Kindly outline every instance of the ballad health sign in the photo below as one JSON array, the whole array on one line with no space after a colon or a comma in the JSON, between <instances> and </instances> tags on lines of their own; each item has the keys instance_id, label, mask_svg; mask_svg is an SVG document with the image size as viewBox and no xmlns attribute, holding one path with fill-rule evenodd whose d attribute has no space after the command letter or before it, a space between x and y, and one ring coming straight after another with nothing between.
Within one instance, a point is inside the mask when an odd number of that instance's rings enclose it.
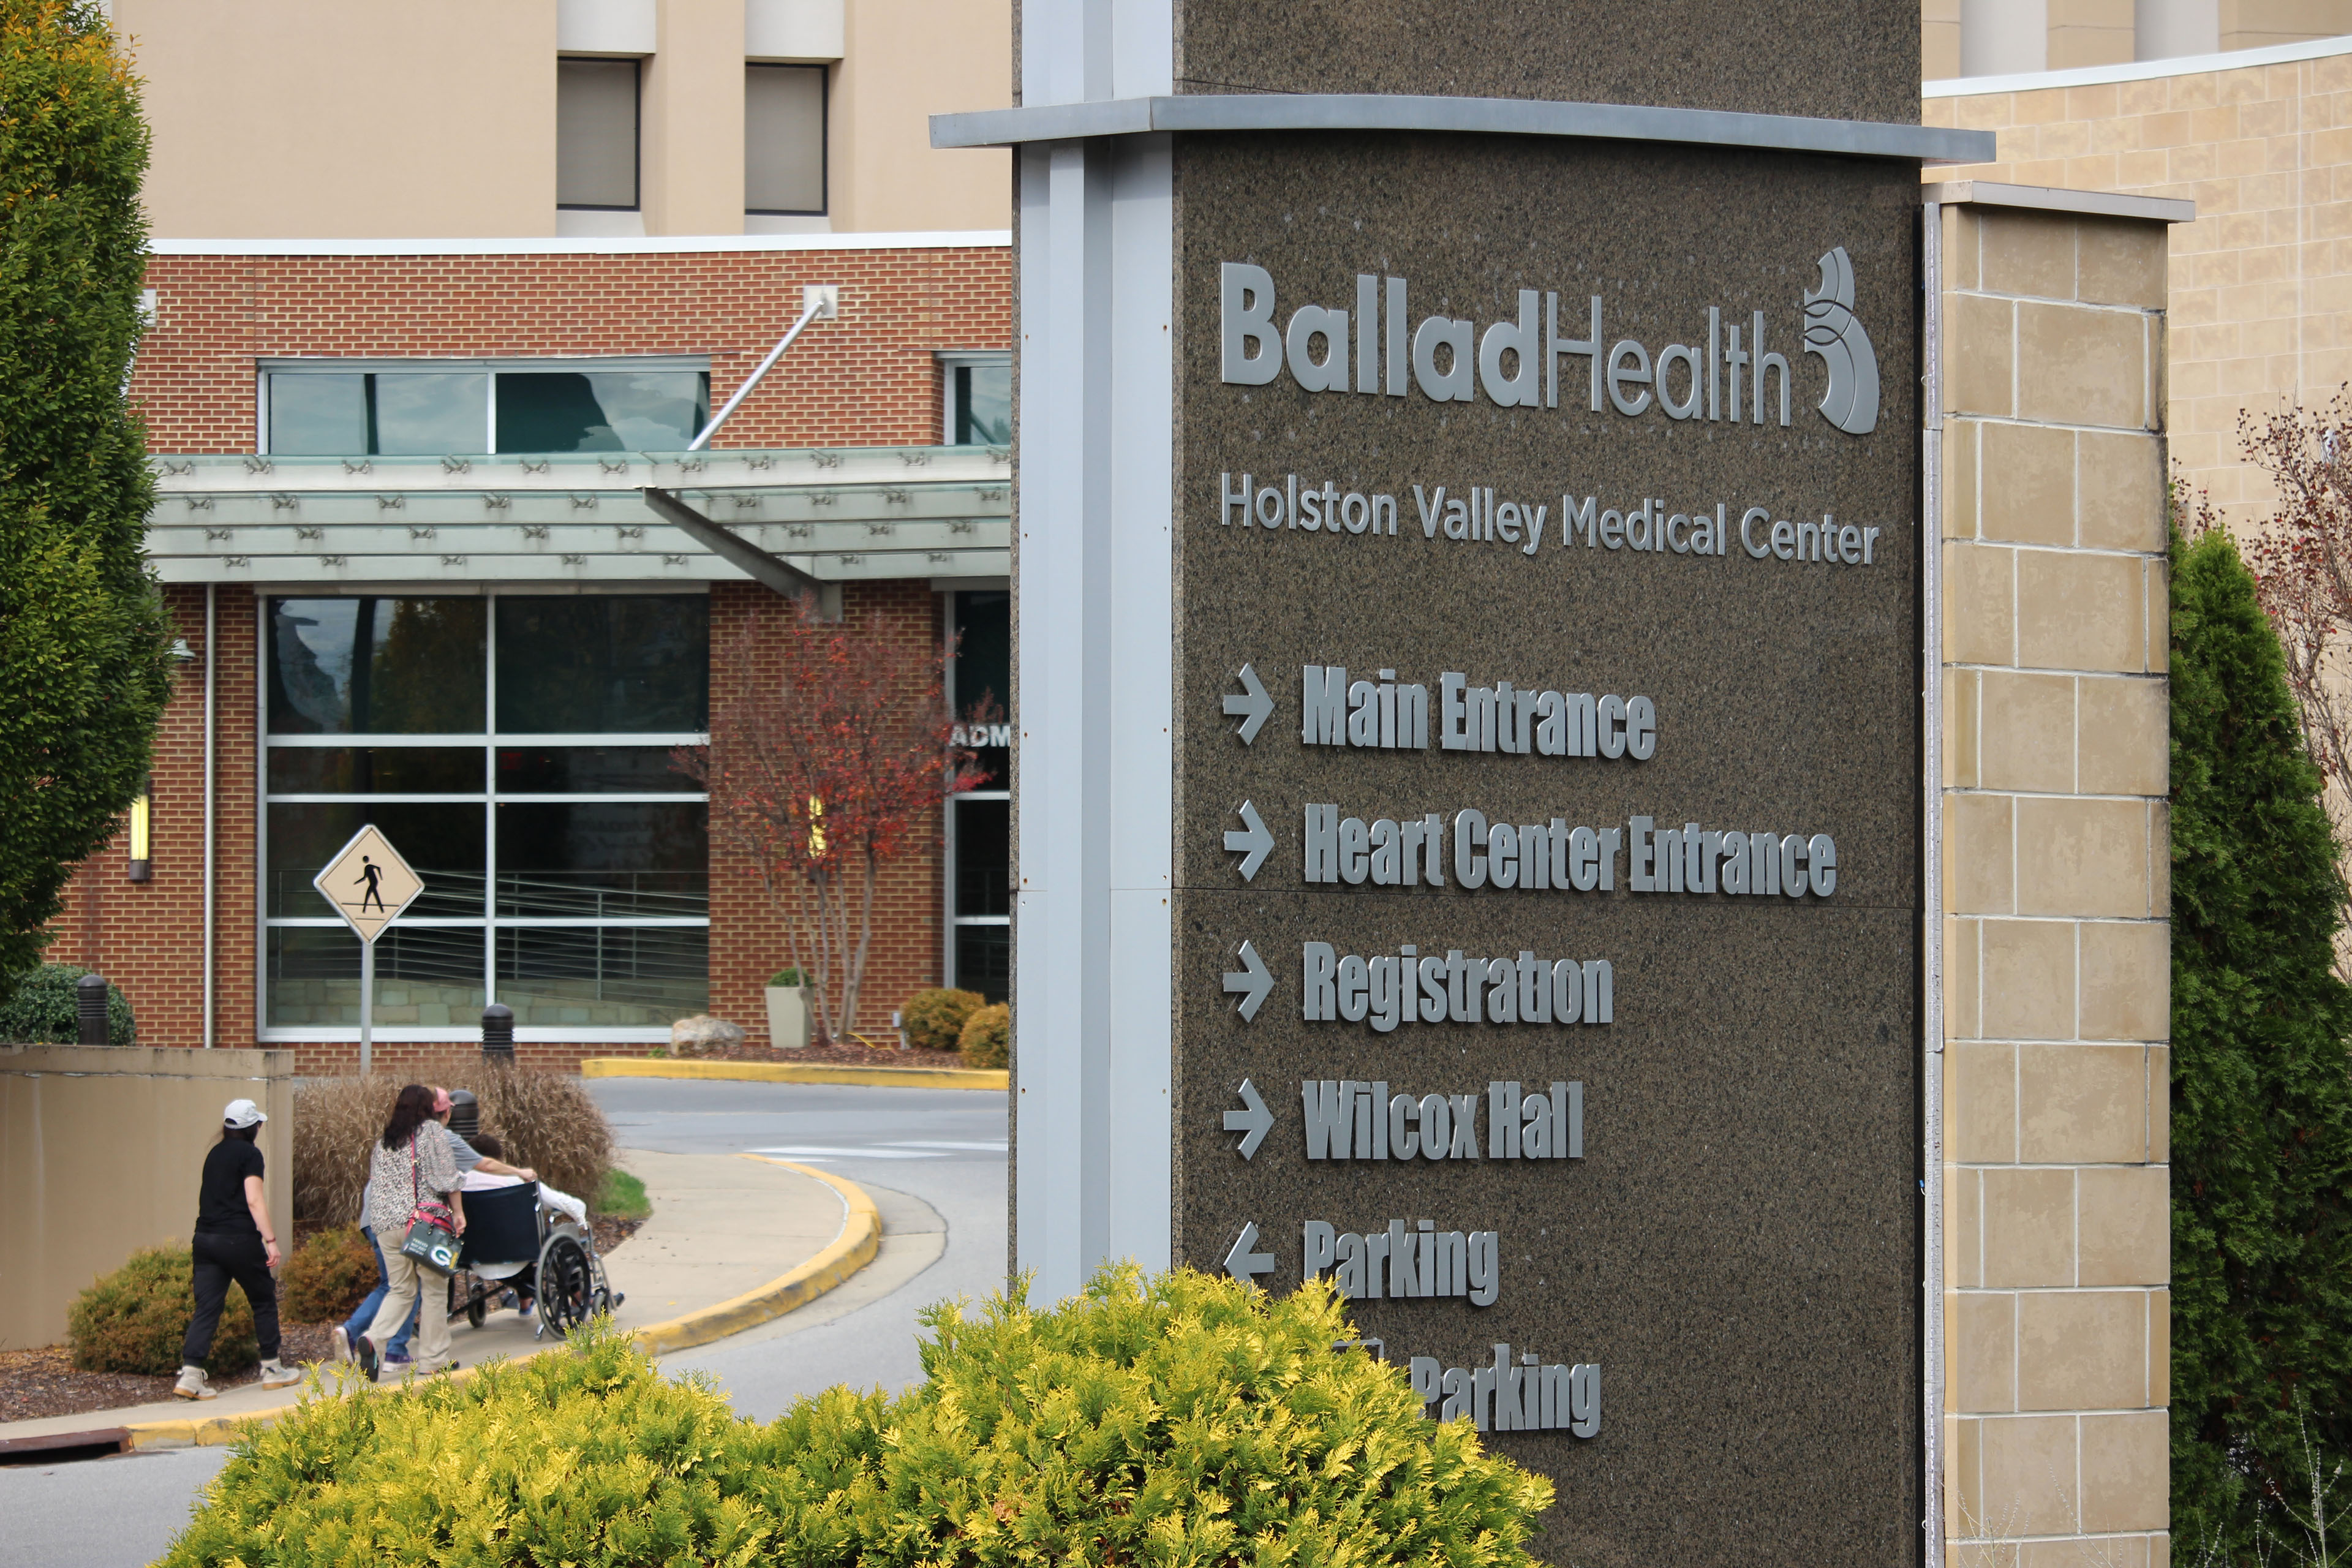
<instances>
[{"instance_id":1,"label":"ballad health sign","mask_svg":"<svg viewBox=\"0 0 2352 1568\"><path fill-rule=\"evenodd\" d=\"M1985 151L1916 122L1916 12L1664 14L1352 11L1333 67L1335 13L1233 4L1111 12L1072 0L1023 10L1023 109L937 121L940 144L1019 147L1018 700L1014 1263L1060 1296L1107 1258L1222 1269L1276 1291L1326 1279L1436 1420L1466 1419L1560 1488L1538 1554L1590 1564L1905 1562L1921 1553L1926 1435L1922 1422L1919 161ZM1389 73L1431 66L1462 98Z\"/></svg>"}]
</instances>

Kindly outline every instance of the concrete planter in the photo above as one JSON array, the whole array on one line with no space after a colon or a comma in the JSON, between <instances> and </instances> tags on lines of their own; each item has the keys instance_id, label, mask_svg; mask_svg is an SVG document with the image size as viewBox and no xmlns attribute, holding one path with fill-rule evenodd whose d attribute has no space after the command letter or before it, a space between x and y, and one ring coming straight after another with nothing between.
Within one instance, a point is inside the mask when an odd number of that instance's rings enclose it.
<instances>
[{"instance_id":1,"label":"concrete planter","mask_svg":"<svg viewBox=\"0 0 2352 1568\"><path fill-rule=\"evenodd\" d=\"M764 991L767 1015L772 1046L778 1048L795 1049L805 1047L810 1039L809 1011L803 988L769 986Z\"/></svg>"}]
</instances>

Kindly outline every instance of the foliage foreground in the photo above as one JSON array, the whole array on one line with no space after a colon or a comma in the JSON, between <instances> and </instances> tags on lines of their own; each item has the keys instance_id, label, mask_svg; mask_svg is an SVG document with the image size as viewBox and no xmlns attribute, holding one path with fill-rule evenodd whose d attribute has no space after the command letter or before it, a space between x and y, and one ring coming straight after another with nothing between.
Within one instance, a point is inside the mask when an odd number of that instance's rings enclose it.
<instances>
[{"instance_id":1,"label":"foliage foreground","mask_svg":"<svg viewBox=\"0 0 2352 1568\"><path fill-rule=\"evenodd\" d=\"M2321 774L2305 752L2279 645L2256 603L2256 587L2227 533L2217 530L2174 545L2172 589L2171 1432L2171 1527L2183 1549L2222 1563L2260 1562L2263 1537L2313 1507L2314 1474L2334 1478L2352 1454L2352 1081L2347 1075L2346 1041L2352 1037L2352 992L2334 972L2342 902L2336 844L2320 802Z\"/></svg>"},{"instance_id":2,"label":"foliage foreground","mask_svg":"<svg viewBox=\"0 0 2352 1568\"><path fill-rule=\"evenodd\" d=\"M1103 1270L1082 1297L1047 1312L998 1297L975 1320L955 1303L927 1310L926 1383L897 1397L834 1387L763 1426L741 1420L700 1380L667 1381L616 1332L583 1332L571 1350L491 1366L468 1383L319 1397L241 1445L164 1562L170 1567L352 1564L838 1564L1155 1563L1520 1565L1534 1515L1551 1503L1551 1484L1483 1449L1468 1422L1430 1424L1401 1373L1335 1342L1352 1337L1336 1299L1315 1286L1276 1300L1235 1282L1182 1269L1149 1279L1131 1267Z\"/></svg>"}]
</instances>

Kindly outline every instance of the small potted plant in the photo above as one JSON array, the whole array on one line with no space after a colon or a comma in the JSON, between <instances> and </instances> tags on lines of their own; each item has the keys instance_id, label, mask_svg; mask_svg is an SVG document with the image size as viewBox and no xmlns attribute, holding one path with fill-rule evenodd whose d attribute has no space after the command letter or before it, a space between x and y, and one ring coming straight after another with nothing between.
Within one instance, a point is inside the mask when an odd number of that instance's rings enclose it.
<instances>
[{"instance_id":1,"label":"small potted plant","mask_svg":"<svg viewBox=\"0 0 2352 1568\"><path fill-rule=\"evenodd\" d=\"M809 1042L809 1016L802 975L797 968L789 966L778 972L768 984L764 994L772 1046L778 1048L795 1049L805 1047Z\"/></svg>"}]
</instances>

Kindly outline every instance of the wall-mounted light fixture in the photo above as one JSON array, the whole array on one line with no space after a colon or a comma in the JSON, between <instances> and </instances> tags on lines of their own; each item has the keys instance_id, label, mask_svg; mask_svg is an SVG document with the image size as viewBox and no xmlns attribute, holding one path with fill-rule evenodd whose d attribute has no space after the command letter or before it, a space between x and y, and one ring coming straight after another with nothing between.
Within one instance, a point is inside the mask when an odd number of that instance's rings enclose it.
<instances>
[{"instance_id":1,"label":"wall-mounted light fixture","mask_svg":"<svg viewBox=\"0 0 2352 1568\"><path fill-rule=\"evenodd\" d=\"M133 883L147 883L152 879L150 843L150 781L143 777L130 809L128 828L129 850L128 880Z\"/></svg>"}]
</instances>

